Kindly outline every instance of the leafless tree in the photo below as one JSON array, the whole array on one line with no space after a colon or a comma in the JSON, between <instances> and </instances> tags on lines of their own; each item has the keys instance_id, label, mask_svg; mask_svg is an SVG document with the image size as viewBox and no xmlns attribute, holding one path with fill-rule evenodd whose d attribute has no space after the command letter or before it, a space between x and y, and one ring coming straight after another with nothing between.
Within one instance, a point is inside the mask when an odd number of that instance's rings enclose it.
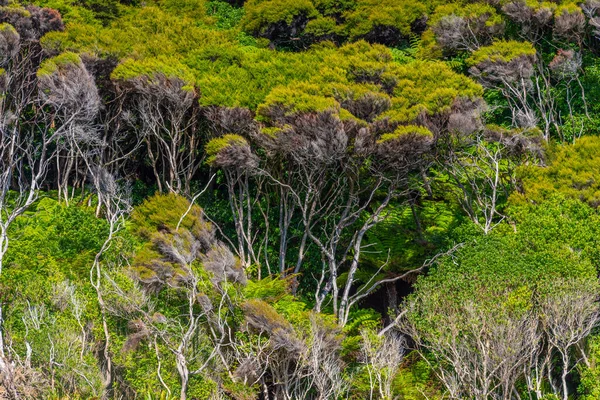
<instances>
[{"instance_id":1,"label":"leafless tree","mask_svg":"<svg viewBox=\"0 0 600 400\"><path fill-rule=\"evenodd\" d=\"M430 137L409 133L385 140L377 140L385 133L384 126L362 129L350 123L345 124L332 114L324 113L311 115L300 115L285 119L286 125L275 135L264 137L262 145L269 151L277 153L284 159L287 173L285 182L280 180L266 168L262 168L262 173L274 183L284 188L292 197L300 215L306 237L302 239L299 260L300 264L304 245L306 239L319 250L323 261L323 268L316 295L316 311L320 310L323 303L330 294L335 314L343 326L347 322L350 308L354 304L351 299L365 234L384 218L387 205L400 194L407 177L412 170L418 168L432 142ZM347 271L345 283L339 288L338 278L342 271Z\"/></svg>"},{"instance_id":2,"label":"leafless tree","mask_svg":"<svg viewBox=\"0 0 600 400\"><path fill-rule=\"evenodd\" d=\"M258 232L255 232L254 225L257 216L256 214L264 195L262 190L263 180L256 176L256 170L259 162L258 158L253 152L248 142L243 137L235 135L226 135L215 140L227 141L215 154L210 154L211 166L222 170L225 176L225 182L237 237L237 253L246 268L253 264L260 265L260 248L255 250L256 244L259 240Z\"/></svg>"},{"instance_id":3,"label":"leafless tree","mask_svg":"<svg viewBox=\"0 0 600 400\"><path fill-rule=\"evenodd\" d=\"M540 303L540 314L542 325L548 341L548 345L560 355L561 365L560 372L560 390L563 400L567 400L570 396L567 377L572 370L582 359L589 364L585 352L585 347L581 344L590 334L593 329L600 323L600 306L598 302L600 292L598 284L595 280L583 279L560 279L550 281L547 293L541 296ZM574 361L573 355L580 354ZM553 377L549 374L551 384Z\"/></svg>"},{"instance_id":4,"label":"leafless tree","mask_svg":"<svg viewBox=\"0 0 600 400\"><path fill-rule=\"evenodd\" d=\"M442 17L440 21L431 28L435 34L437 43L443 48L448 50L473 52L482 46L490 44L493 38L502 34L504 30L504 23L493 23L489 21L491 16L488 12L480 15L471 17L460 16L453 14Z\"/></svg>"},{"instance_id":5,"label":"leafless tree","mask_svg":"<svg viewBox=\"0 0 600 400\"><path fill-rule=\"evenodd\" d=\"M443 148L439 153L438 164L441 169L447 172L452 180L452 189L456 194L458 202L471 220L487 234L505 218L498 208L503 198L507 197L515 183L515 168L524 160L540 161L542 152L538 137L534 133L530 134L510 131L499 128L487 128L481 131L466 136L457 132L449 133L443 142Z\"/></svg>"},{"instance_id":6,"label":"leafless tree","mask_svg":"<svg viewBox=\"0 0 600 400\"><path fill-rule=\"evenodd\" d=\"M246 330L256 339L252 354L247 353L236 372L236 376L243 376L245 382L262 382L265 389L266 397L270 399L268 386L273 387L274 398L287 400L298 399L331 400L340 398L348 389L348 382L343 375L344 364L340 355L341 345L339 328L330 326L316 314L310 314L310 325L306 331L293 326L269 305L259 300L250 300L243 305L246 321ZM253 374L249 373L251 367Z\"/></svg>"},{"instance_id":7,"label":"leafless tree","mask_svg":"<svg viewBox=\"0 0 600 400\"><path fill-rule=\"evenodd\" d=\"M119 187L114 181L113 176L105 175L101 181L104 185L96 188L103 207L104 215L108 224L108 231L104 241L94 258L93 262L90 268L90 282L95 291L102 322L102 331L104 336L101 350L99 351L100 357L101 370L103 374L103 398L110 398L114 376L114 370L111 352L111 334L108 323L108 311L104 295L104 276L105 276L103 259L105 255L114 244L118 233L125 227L125 219L131 210L130 198L126 187Z\"/></svg>"},{"instance_id":8,"label":"leafless tree","mask_svg":"<svg viewBox=\"0 0 600 400\"><path fill-rule=\"evenodd\" d=\"M600 9L600 1L596 0L587 0L581 4L582 10L588 19L589 25L593 27L593 32L596 37L600 37L600 19L598 13Z\"/></svg>"},{"instance_id":9,"label":"leafless tree","mask_svg":"<svg viewBox=\"0 0 600 400\"><path fill-rule=\"evenodd\" d=\"M488 306L468 301L460 305L444 304L440 302L436 304L429 303L428 309L444 319L437 320L435 329L424 328L418 321L409 319L403 321L401 329L414 340L419 352L427 352L436 362L435 368L437 376L444 385L452 399L472 398L477 399L511 399L515 382L522 373L522 368L537 348L539 337L539 323L537 318L529 312L501 312ZM408 313L418 312L420 305L418 301L407 304ZM429 306L437 308L434 312ZM423 357L427 361L427 356L423 353Z\"/></svg>"},{"instance_id":10,"label":"leafless tree","mask_svg":"<svg viewBox=\"0 0 600 400\"><path fill-rule=\"evenodd\" d=\"M362 337L363 341L361 351L361 362L366 369L369 377L370 389L369 400L374 398L389 400L393 400L392 384L398 372L399 367L403 361L406 347L406 338L397 332L391 332L385 335L372 337L373 335L368 332L363 332Z\"/></svg>"}]
</instances>

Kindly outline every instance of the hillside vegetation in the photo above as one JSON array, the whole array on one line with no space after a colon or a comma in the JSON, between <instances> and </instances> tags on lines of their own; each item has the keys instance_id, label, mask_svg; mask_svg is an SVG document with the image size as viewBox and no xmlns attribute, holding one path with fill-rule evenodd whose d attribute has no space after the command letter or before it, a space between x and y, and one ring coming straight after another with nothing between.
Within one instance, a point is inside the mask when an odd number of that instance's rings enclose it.
<instances>
[{"instance_id":1,"label":"hillside vegetation","mask_svg":"<svg viewBox=\"0 0 600 400\"><path fill-rule=\"evenodd\" d=\"M431 0L0 0L0 399L393 400L592 400L600 398L600 61L600 0L572 1L503 0L469 1Z\"/></svg>"}]
</instances>

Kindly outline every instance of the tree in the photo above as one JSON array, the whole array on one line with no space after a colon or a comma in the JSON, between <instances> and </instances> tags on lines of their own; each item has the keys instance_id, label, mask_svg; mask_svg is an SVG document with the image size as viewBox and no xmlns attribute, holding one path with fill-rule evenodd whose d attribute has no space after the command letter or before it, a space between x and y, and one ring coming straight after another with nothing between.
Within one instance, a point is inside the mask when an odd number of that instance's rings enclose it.
<instances>
[{"instance_id":1,"label":"tree","mask_svg":"<svg viewBox=\"0 0 600 400\"><path fill-rule=\"evenodd\" d=\"M398 127L393 133L372 132L366 129L357 129L351 124L345 124L333 115L325 113L313 115L299 115L273 138L266 138L266 144L289 160L288 171L292 173L287 184L274 179L275 183L285 186L293 196L302 218L302 223L308 238L319 249L324 264L316 294L316 310L320 309L327 296L331 293L333 308L341 324L346 324L351 306L357 301L351 290L359 265L362 243L366 232L384 218L386 206L406 185L410 173L419 167L424 155L431 145L431 134L426 128L415 126ZM347 258L351 260L347 267L342 288L338 287L339 278L343 270L342 265ZM375 198L381 192L381 199Z\"/></svg>"},{"instance_id":2,"label":"tree","mask_svg":"<svg viewBox=\"0 0 600 400\"><path fill-rule=\"evenodd\" d=\"M504 219L501 208L508 198L516 184L516 168L528 160L534 165L542 159L543 155L540 144L541 139L535 131L531 132L517 130L513 131L506 130L499 127L489 126L468 135L457 132L450 132L444 139L440 140L438 164L439 170L447 173L451 180L449 191L456 193L457 201L470 219L487 234L499 223Z\"/></svg>"},{"instance_id":3,"label":"tree","mask_svg":"<svg viewBox=\"0 0 600 400\"><path fill-rule=\"evenodd\" d=\"M435 36L437 43L444 49L452 51L466 51L471 52L475 51L481 47L490 44L493 38L500 36L503 32L504 28L504 23L496 11L491 5L483 4L469 4L465 6L454 4L448 4L438 7L435 11L428 22Z\"/></svg>"},{"instance_id":4,"label":"tree","mask_svg":"<svg viewBox=\"0 0 600 400\"><path fill-rule=\"evenodd\" d=\"M192 74L186 67L171 60L164 60L158 63L150 61L146 62L129 60L123 63L112 72L111 78L117 82L120 89L130 95L129 109L135 119L130 120L137 134L139 141L144 143L159 189L175 193L191 194L191 181L202 161L197 150L200 146L201 138L198 122L198 94Z\"/></svg>"},{"instance_id":5,"label":"tree","mask_svg":"<svg viewBox=\"0 0 600 400\"><path fill-rule=\"evenodd\" d=\"M109 308L113 314L128 321L132 332L125 346L127 350L135 349L137 343L143 340L154 341L158 366L157 374L168 393L172 391L161 379L161 361L165 356L163 350L173 357L180 383L179 395L182 400L187 398L190 379L205 372L208 367L216 365L213 359L221 359L221 368L231 368L224 351L234 339L228 323L229 314L233 312L232 298L236 290L246 283L246 277L239 261L225 245L216 240L213 226L202 218L202 209L193 204L187 209L175 209L175 218L171 219L160 214L146 215L164 200L173 200L178 198L172 194L164 196L158 195L146 201L141 209L134 214L133 219L153 217L151 230L140 230L144 237L150 240L134 262L133 272L138 285L126 287L114 279L107 290L112 299ZM148 295L153 292L153 283L158 284L158 290L169 292L175 304L165 304L178 310L175 315L170 308L157 308ZM188 201L178 197L180 205L188 205Z\"/></svg>"},{"instance_id":6,"label":"tree","mask_svg":"<svg viewBox=\"0 0 600 400\"><path fill-rule=\"evenodd\" d=\"M100 98L93 78L87 70L79 56L73 53L64 53L56 57L44 61L37 72L38 83L40 92L40 108L49 110L45 123L49 126L61 127L54 132L54 138L57 147L55 156L56 178L59 196L67 203L74 197L74 193L69 195L69 182L73 178L73 190L78 182L82 187L81 182L86 180L89 172L95 172L89 160L94 158L97 154L100 142L94 123L100 107Z\"/></svg>"},{"instance_id":7,"label":"tree","mask_svg":"<svg viewBox=\"0 0 600 400\"><path fill-rule=\"evenodd\" d=\"M0 29L0 37L4 52L1 61L0 130L0 199L0 274L9 243L9 229L16 219L32 205L46 175L52 155L51 143L55 140L55 133L39 119L29 120L26 115L37 105L37 92L36 70L42 57L42 52L38 40L41 35L49 30L62 28L62 23L55 13L32 6L29 18L24 18L17 13L5 12L0 13L0 20L12 20L16 27L3 23ZM12 382L13 371L6 356L2 320L2 307L0 303L0 374L8 391L14 395L15 391ZM37 29L33 28L35 20Z\"/></svg>"},{"instance_id":8,"label":"tree","mask_svg":"<svg viewBox=\"0 0 600 400\"><path fill-rule=\"evenodd\" d=\"M513 126L524 128L534 128L538 122L534 111L529 104L529 95L535 88L531 79L534 75L536 62L536 50L529 42L499 41L492 45L480 48L467 59L467 64L471 67L469 71L484 87L500 90L508 102L511 110ZM547 139L549 134L545 131Z\"/></svg>"},{"instance_id":9,"label":"tree","mask_svg":"<svg viewBox=\"0 0 600 400\"><path fill-rule=\"evenodd\" d=\"M578 231L587 236L595 229L593 220L580 225L580 213L590 210L581 203L555 199L535 208L523 209L513 215L518 223L513 231L508 227L472 242L439 263L429 276L421 278L416 286L416 292L407 299L400 329L415 341L416 348L435 370L452 398L518 398L525 393L540 399L549 393L565 398L571 394L566 382L576 360L585 358L583 341L590 335L592 327L597 325L597 277L592 263L597 257L594 250L583 248L579 254L571 253L570 246L581 246ZM517 385L521 380L526 383L528 392L519 394ZM557 218L556 209L561 209L564 214Z\"/></svg>"},{"instance_id":10,"label":"tree","mask_svg":"<svg viewBox=\"0 0 600 400\"><path fill-rule=\"evenodd\" d=\"M600 308L598 304L598 297L600 293L598 282L581 279L567 279L565 280L554 280L547 283L546 293L540 298L541 319L549 345L559 353L561 362L560 389L554 386L554 382L550 380L555 392L562 393L563 400L567 400L570 394L567 382L567 376L582 358L588 365L585 347L583 342L600 323ZM573 354L577 357L574 361Z\"/></svg>"},{"instance_id":11,"label":"tree","mask_svg":"<svg viewBox=\"0 0 600 400\"><path fill-rule=\"evenodd\" d=\"M392 399L393 395L392 384L400 366L404 359L404 355L406 346L406 338L396 332L380 335L373 337L372 333L363 330L362 337L363 341L361 351L361 362L366 369L369 377L369 386L370 388L369 399L373 399L374 393L382 399Z\"/></svg>"}]
</instances>

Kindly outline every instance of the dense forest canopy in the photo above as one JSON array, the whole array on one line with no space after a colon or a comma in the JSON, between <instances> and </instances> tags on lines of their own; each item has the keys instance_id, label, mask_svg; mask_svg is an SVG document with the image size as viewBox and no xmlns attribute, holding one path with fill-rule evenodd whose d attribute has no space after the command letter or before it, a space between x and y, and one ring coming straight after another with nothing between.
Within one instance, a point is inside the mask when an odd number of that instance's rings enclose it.
<instances>
[{"instance_id":1,"label":"dense forest canopy","mask_svg":"<svg viewBox=\"0 0 600 400\"><path fill-rule=\"evenodd\" d=\"M0 399L136 399L337 400L342 399L589 400L600 399L600 137L600 1L472 0L0 0Z\"/></svg>"}]
</instances>

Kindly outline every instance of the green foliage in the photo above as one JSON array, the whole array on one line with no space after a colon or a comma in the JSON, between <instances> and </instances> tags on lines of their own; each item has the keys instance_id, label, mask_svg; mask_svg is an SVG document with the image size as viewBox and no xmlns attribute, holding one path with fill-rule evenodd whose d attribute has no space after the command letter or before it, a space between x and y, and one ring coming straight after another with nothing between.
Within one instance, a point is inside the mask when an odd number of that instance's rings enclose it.
<instances>
[{"instance_id":1,"label":"green foliage","mask_svg":"<svg viewBox=\"0 0 600 400\"><path fill-rule=\"evenodd\" d=\"M154 232L166 228L174 232L181 218L180 227L188 229L192 228L195 222L195 218L201 214L201 209L196 205L191 206L188 200L173 193L167 194L157 194L147 199L141 204L137 206L131 215L131 229L134 233L142 238L149 238Z\"/></svg>"},{"instance_id":2,"label":"green foliage","mask_svg":"<svg viewBox=\"0 0 600 400\"><path fill-rule=\"evenodd\" d=\"M512 197L514 202L530 201L539 202L557 192L569 197L579 199L595 207L600 206L600 184L597 172L600 167L600 140L596 135L579 139L572 145L563 144L553 146L548 154L548 165L544 167L532 166L523 166L518 171L522 189L521 193L515 193Z\"/></svg>"},{"instance_id":3,"label":"green foliage","mask_svg":"<svg viewBox=\"0 0 600 400\"><path fill-rule=\"evenodd\" d=\"M446 316L436 314L435 309L441 304L459 306L465 302L471 302L479 308L493 310L499 318L505 312L526 312L532 305L532 295L534 291L539 294L548 289L544 282L552 282L556 278L571 278L595 280L598 263L597 223L598 215L582 202L556 197L535 207L529 206L513 208L512 212L517 223L514 229L507 225L500 227L487 236L477 238L437 265L429 276L420 278L416 285L416 294L412 296L419 299L419 315L414 315L415 321L422 321L430 331Z\"/></svg>"},{"instance_id":4,"label":"green foliage","mask_svg":"<svg viewBox=\"0 0 600 400\"><path fill-rule=\"evenodd\" d=\"M512 40L507 41L503 40L500 40L493 43L492 45L483 47L474 52L465 62L470 66L477 65L483 62L502 63L506 63L523 56L536 56L536 50L530 42L520 42Z\"/></svg>"},{"instance_id":5,"label":"green foliage","mask_svg":"<svg viewBox=\"0 0 600 400\"><path fill-rule=\"evenodd\" d=\"M463 226L460 221L461 217L453 205L438 201L423 199L420 203L412 206L392 205L388 210L385 219L367 234L367 242L371 247L371 251L363 255L362 262L376 268L388 262L387 270L395 272L408 270L420 266L425 259L432 256L446 245L446 241L452 241L452 231L455 226Z\"/></svg>"},{"instance_id":6,"label":"green foliage","mask_svg":"<svg viewBox=\"0 0 600 400\"><path fill-rule=\"evenodd\" d=\"M52 354L52 360L62 366L54 371L54 393L59 396L63 395L84 398L96 397L102 390L102 376L95 355L87 350L83 335L95 335L100 333L101 326L95 293L89 283L90 269L108 234L108 226L104 220L96 218L93 209L81 206L66 206L49 198L43 198L37 202L27 215L22 217L12 226L11 245L4 259L4 267L0 287L6 299L3 303L4 318L3 331L13 339L17 350L25 354L25 342L35 349L31 359L31 365L42 370L57 367L49 363L48 355ZM119 237L113 244L113 252L106 253L102 261L114 259L115 255L126 255L129 247L126 237ZM36 384L39 398L45 397L51 391L43 379Z\"/></svg>"},{"instance_id":7,"label":"green foliage","mask_svg":"<svg viewBox=\"0 0 600 400\"><path fill-rule=\"evenodd\" d=\"M421 126L411 125L407 125L405 126L400 126L392 133L382 135L378 142L381 143L388 141L397 139L402 136L410 134L417 135L432 137L433 135L431 131L425 127Z\"/></svg>"},{"instance_id":8,"label":"green foliage","mask_svg":"<svg viewBox=\"0 0 600 400\"><path fill-rule=\"evenodd\" d=\"M439 304L461 307L468 302L499 319L529 312L541 294L562 289L551 288L558 277L593 282L600 266L599 220L600 188L598 181L600 143L597 138L600 107L600 76L591 31L567 45L556 32L559 19L583 12L578 3L527 0L522 5L536 13L553 13L554 23L534 27L537 20L520 21L506 12L511 2L492 3L439 0L249 0L240 8L222 0L150 0L145 2L108 0L38 0L33 3L58 9L67 25L65 30L48 33L42 40L45 58L36 74L41 78L83 61L99 82L109 74L114 83L139 82L152 84L164 78L184 81L185 89L197 91L201 107L247 107L261 124L261 132L273 138L290 127L272 117L331 112L346 125L375 130L384 126L378 145L411 135L444 140L445 132L434 129L435 122L455 119L457 110L469 100L480 101L483 95L491 106L483 119L507 128L519 124L507 109L516 100L494 89L485 90L467 76L467 67L493 63L507 64L522 58L541 63L533 75L544 72L552 86L534 93L527 82L524 103L552 99L557 111L550 117L552 134L573 145L549 144L545 167L530 165L519 168L520 193L513 194L504 221L489 236L481 236L448 199L453 189L434 165L422 173L436 176L444 189L425 190L423 181L409 183L412 204L400 199L384 212L385 220L367 234L359 270L354 277L358 294L367 282L413 268L457 240L468 242L453 257L446 257L415 285L421 308L410 316L422 327L443 336L448 316L438 314ZM79 344L81 324L98 349L103 335L98 301L89 281L89 269L107 234L107 223L85 206L67 206L45 198L13 225L0 287L5 304L6 332L20 354L26 354L26 341L35 349L31 363L42 372L54 368L42 354L57 353L64 368L56 374L56 396L99 397L102 391L101 362L90 348L67 348ZM168 398L162 382L177 395L179 388L175 356L167 344L151 342L189 322L182 316L187 306L181 290L187 273L164 250L169 246L192 253L190 236L213 225L202 221L204 211L220 223L234 225L221 193L223 175L219 174L205 210L174 194L151 196L152 184L141 184L147 165L125 173L140 179L134 191L137 207L102 261L106 278L130 295L131 304L142 304L144 299L170 322L143 339L133 351L123 351L131 332L131 314L108 317L112 338L110 351L120 375L114 387L152 398ZM190 307L200 313L202 295L212 300L227 293L222 312L238 348L245 351L271 338L279 328L303 346L314 339L310 321L337 333L329 303L321 316L309 311L313 297L311 269L301 276L271 277L241 285L226 283L213 285L215 274L205 270L206 262L194 258L190 270L199 278L194 288L201 292ZM494 33L477 38L477 51L447 52L436 40L434 29L448 15L481 22ZM208 398L223 389L233 398L255 398L257 388L231 379L241 360L235 360L227 369L192 375L188 397ZM439 398L431 366L412 354L395 377L395 395L405 399ZM374 337L383 317L369 308L354 309L342 333L346 375L354 374L365 331ZM249 145L244 137L228 133L202 144L208 163L194 178L196 187L201 187L203 174L214 165L218 155L229 146ZM591 366L579 368L582 399L598 398L598 339L589 342ZM567 83L547 67L568 46L582 55ZM210 318L203 318L193 344L198 360L215 349L209 333ZM272 217L271 201L280 195L269 188L258 194L253 206ZM155 265L174 274L159 288L142 290L139 284L156 277ZM278 227L271 223L272 237L259 245L268 257L277 257ZM0 13L31 18L36 13L13 2L0 8ZM368 376L357 374L353 398L367 398ZM248 326L251 316L276 328L259 336ZM521 130L508 138L504 127L485 131L516 143L528 134ZM292 221L295 236L288 242L295 252L303 227L297 213ZM103 295L111 307L125 304L110 284ZM358 113L355 104L382 105L375 116ZM101 82L109 107L116 104L108 82ZM216 236L223 242L233 228L226 225ZM321 261L311 248L306 256L319 268ZM133 165L147 157L142 151L131 157ZM534 109L538 122L547 117L543 108ZM43 316L38 327L31 328L36 313ZM342 267L337 276L339 282L349 277ZM15 29L9 24L0 24L0 33ZM87 383L76 371L91 377Z\"/></svg>"},{"instance_id":9,"label":"green foliage","mask_svg":"<svg viewBox=\"0 0 600 400\"><path fill-rule=\"evenodd\" d=\"M425 2L410 0L387 0L383 1L371 0L360 0L352 11L347 12L344 16L345 20L344 28L351 40L355 40L364 37L377 28L392 28L401 35L407 37L411 32L411 25L417 20L425 16L428 10Z\"/></svg>"},{"instance_id":10,"label":"green foliage","mask_svg":"<svg viewBox=\"0 0 600 400\"><path fill-rule=\"evenodd\" d=\"M158 76L163 76L172 79L179 79L185 83L184 90L193 90L195 79L191 70L187 67L175 59L161 57L156 59L149 59L139 60L128 59L121 63L111 74L111 78L115 80L121 80L125 81L138 78L146 79L150 84L155 83Z\"/></svg>"},{"instance_id":11,"label":"green foliage","mask_svg":"<svg viewBox=\"0 0 600 400\"><path fill-rule=\"evenodd\" d=\"M216 18L216 27L220 29L231 29L238 25L243 17L245 10L242 8L237 8L224 1L216 0L207 3L206 7L207 9L207 14Z\"/></svg>"},{"instance_id":12,"label":"green foliage","mask_svg":"<svg viewBox=\"0 0 600 400\"><path fill-rule=\"evenodd\" d=\"M588 354L590 365L588 366L580 366L580 381L578 389L579 399L584 400L592 400L600 397L600 367L599 363L600 359L600 337L596 334L591 337L587 344L589 355Z\"/></svg>"},{"instance_id":13,"label":"green foliage","mask_svg":"<svg viewBox=\"0 0 600 400\"><path fill-rule=\"evenodd\" d=\"M221 151L229 146L233 146L238 145L243 146L248 144L246 140L242 136L232 134L228 134L221 137L210 140L205 147L205 151L207 155L206 163L211 165L215 162L216 158Z\"/></svg>"},{"instance_id":14,"label":"green foliage","mask_svg":"<svg viewBox=\"0 0 600 400\"><path fill-rule=\"evenodd\" d=\"M65 52L55 57L48 59L43 62L38 70L37 75L39 77L50 76L64 68L69 65L76 65L78 66L82 64L80 56L72 52Z\"/></svg>"},{"instance_id":15,"label":"green foliage","mask_svg":"<svg viewBox=\"0 0 600 400\"><path fill-rule=\"evenodd\" d=\"M245 6L246 13L242 22L242 25L245 30L256 34L264 34L270 25L280 23L290 25L294 19L299 17L312 18L317 16L318 12L310 0L249 0Z\"/></svg>"},{"instance_id":16,"label":"green foliage","mask_svg":"<svg viewBox=\"0 0 600 400\"><path fill-rule=\"evenodd\" d=\"M471 20L473 20L479 17L485 17L485 26L491 26L503 24L502 16L498 14L495 8L489 4L483 3L470 3L464 4L457 2L450 2L452 3L440 5L431 15L427 22L429 26L435 26L445 17L452 15L465 18Z\"/></svg>"},{"instance_id":17,"label":"green foliage","mask_svg":"<svg viewBox=\"0 0 600 400\"><path fill-rule=\"evenodd\" d=\"M92 210L81 207L66 207L49 198L45 198L38 202L30 217L19 220L16 229L16 239L5 261L9 265L6 274L3 278L5 283L10 283L10 287L18 287L28 281L31 285L25 293L32 289L34 297L43 294L35 291L42 289L26 278L29 274L34 273L40 279L39 283L44 282L48 284L61 282L66 279L77 281L83 275L89 272L90 263L101 246L107 233L107 227L105 222L96 218ZM10 265L16 266L11 269Z\"/></svg>"}]
</instances>

